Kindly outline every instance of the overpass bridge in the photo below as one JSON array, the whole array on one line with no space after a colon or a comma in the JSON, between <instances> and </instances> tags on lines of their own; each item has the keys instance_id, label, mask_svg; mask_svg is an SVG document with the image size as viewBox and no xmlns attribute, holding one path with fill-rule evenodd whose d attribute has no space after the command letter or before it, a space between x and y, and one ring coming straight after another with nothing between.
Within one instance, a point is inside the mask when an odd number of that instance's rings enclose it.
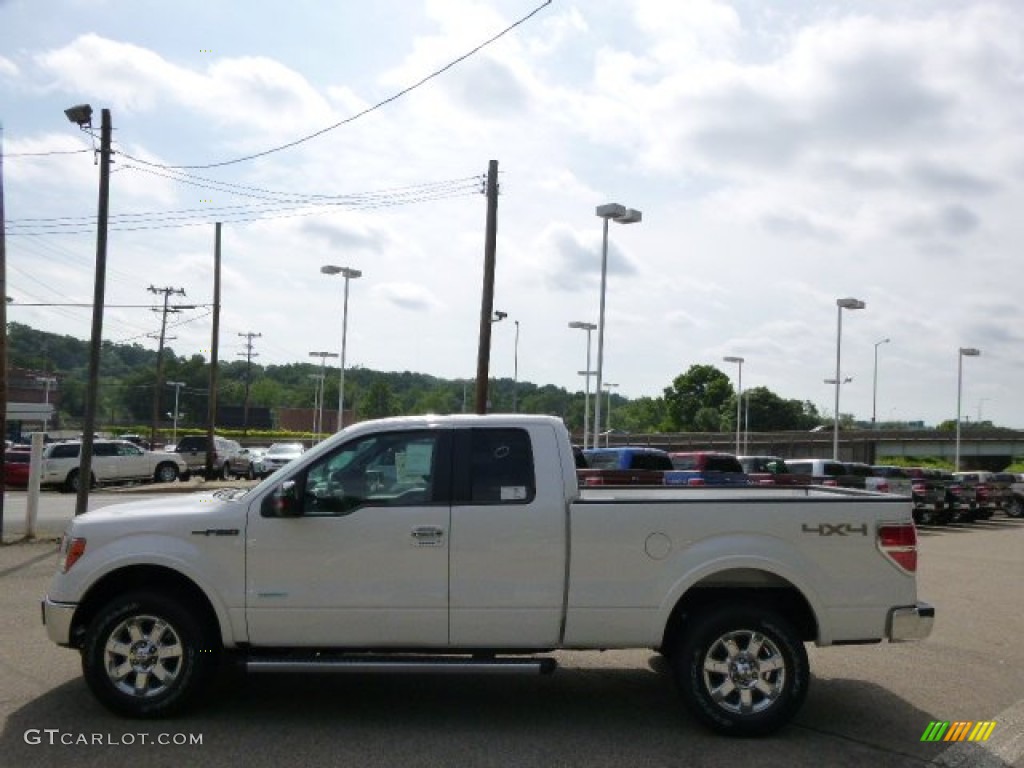
<instances>
[{"instance_id":1,"label":"overpass bridge","mask_svg":"<svg viewBox=\"0 0 1024 768\"><path fill-rule=\"evenodd\" d=\"M955 455L955 432L923 429L907 430L883 430L852 429L839 431L839 455L840 460L882 464L895 457L908 458L941 457L952 463ZM960 444L961 469L977 469L1000 471L1017 459L1024 458L1024 430L962 428ZM749 455L765 454L791 458L803 457L832 458L833 434L831 428L823 431L752 432L741 435L741 453ZM611 445L647 445L673 451L713 450L734 453L736 445L736 433L671 433L637 434L613 432L609 437Z\"/></svg>"}]
</instances>

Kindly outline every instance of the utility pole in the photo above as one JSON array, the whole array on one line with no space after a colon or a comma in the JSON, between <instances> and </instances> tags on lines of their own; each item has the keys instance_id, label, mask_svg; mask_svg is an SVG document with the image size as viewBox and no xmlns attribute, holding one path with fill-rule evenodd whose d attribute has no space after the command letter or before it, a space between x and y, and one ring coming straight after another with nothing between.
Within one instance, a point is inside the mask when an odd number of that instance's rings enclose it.
<instances>
[{"instance_id":1,"label":"utility pole","mask_svg":"<svg viewBox=\"0 0 1024 768\"><path fill-rule=\"evenodd\" d=\"M154 294L163 294L163 301L161 325L158 348L151 423L150 440L150 447L156 446L156 435L159 421L163 380L163 354L166 337L167 316L169 312L180 312L180 307L169 307L169 299L172 294L184 296L185 292L183 288L175 288L171 287L157 288L151 284L147 290ZM155 307L152 311L161 311Z\"/></svg>"},{"instance_id":2,"label":"utility pole","mask_svg":"<svg viewBox=\"0 0 1024 768\"><path fill-rule=\"evenodd\" d=\"M3 431L6 438L7 390L7 332L6 309L7 300L6 289L6 255L5 236L6 228L4 204L3 161L3 135L2 124L0 124L0 324L2 332L0 336L0 417L3 421ZM4 492L6 477L5 451L0 456L0 546L2 546L4 521Z\"/></svg>"},{"instance_id":3,"label":"utility pole","mask_svg":"<svg viewBox=\"0 0 1024 768\"><path fill-rule=\"evenodd\" d=\"M498 186L498 160L490 160L486 182L487 209L486 214L485 255L479 336L478 361L476 387L476 414L486 414L488 396L489 360L491 341L491 330L493 306L493 295L496 264L496 249Z\"/></svg>"},{"instance_id":4,"label":"utility pole","mask_svg":"<svg viewBox=\"0 0 1024 768\"><path fill-rule=\"evenodd\" d=\"M245 390L243 412L243 433L247 433L248 425L248 416L250 397L251 375L251 370L252 358L259 355L253 349L253 344L252 340L255 338L261 338L262 333L246 332L236 334L246 339L245 347L247 351L236 354L246 357Z\"/></svg>"},{"instance_id":5,"label":"utility pole","mask_svg":"<svg viewBox=\"0 0 1024 768\"><path fill-rule=\"evenodd\" d=\"M216 222L215 229L214 282L213 312L208 406L207 445L205 475L207 479L213 479L213 459L215 450L214 437L214 426L216 417L217 399L218 352L219 338L221 263L221 222Z\"/></svg>"},{"instance_id":6,"label":"utility pole","mask_svg":"<svg viewBox=\"0 0 1024 768\"><path fill-rule=\"evenodd\" d=\"M99 384L99 374L105 289L105 278L109 208L109 191L112 133L111 111L105 107L102 111L101 128L100 171L93 307L87 389L79 465L79 485L76 499L75 516L87 512L92 473L92 461L97 399Z\"/></svg>"}]
</instances>

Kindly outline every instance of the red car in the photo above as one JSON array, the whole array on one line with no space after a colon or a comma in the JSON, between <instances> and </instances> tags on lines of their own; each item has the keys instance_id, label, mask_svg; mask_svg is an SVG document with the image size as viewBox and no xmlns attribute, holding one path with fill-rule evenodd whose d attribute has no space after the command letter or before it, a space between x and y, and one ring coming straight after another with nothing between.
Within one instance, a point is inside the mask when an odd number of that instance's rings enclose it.
<instances>
[{"instance_id":1,"label":"red car","mask_svg":"<svg viewBox=\"0 0 1024 768\"><path fill-rule=\"evenodd\" d=\"M9 450L5 452L5 487L26 488L28 483L31 455L29 451L17 451Z\"/></svg>"}]
</instances>

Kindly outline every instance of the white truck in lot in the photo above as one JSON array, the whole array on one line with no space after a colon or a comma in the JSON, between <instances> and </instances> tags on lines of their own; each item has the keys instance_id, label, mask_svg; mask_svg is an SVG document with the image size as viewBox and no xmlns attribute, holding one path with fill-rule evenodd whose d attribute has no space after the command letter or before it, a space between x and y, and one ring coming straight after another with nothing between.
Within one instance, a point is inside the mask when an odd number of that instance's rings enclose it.
<instances>
[{"instance_id":1,"label":"white truck in lot","mask_svg":"<svg viewBox=\"0 0 1024 768\"><path fill-rule=\"evenodd\" d=\"M225 658L241 662L249 672L548 672L556 666L552 651L651 648L665 655L686 706L706 725L728 734L761 736L791 720L808 692L809 672L805 641L821 646L919 639L930 633L935 609L917 599L917 543L909 499L854 490L807 487L695 488L663 487L579 488L569 434L560 420L546 416L409 416L359 423L323 442L255 487L105 507L73 519L61 543L59 569L41 606L47 633L55 643L80 650L85 680L98 700L117 713L137 717L167 716L195 702Z\"/></svg>"}]
</instances>

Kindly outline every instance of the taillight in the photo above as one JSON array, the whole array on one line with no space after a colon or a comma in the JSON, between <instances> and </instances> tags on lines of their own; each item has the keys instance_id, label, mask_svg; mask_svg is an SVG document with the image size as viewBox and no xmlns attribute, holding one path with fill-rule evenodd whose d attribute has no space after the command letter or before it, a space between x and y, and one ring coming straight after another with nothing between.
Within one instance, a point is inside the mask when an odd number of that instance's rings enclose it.
<instances>
[{"instance_id":1,"label":"taillight","mask_svg":"<svg viewBox=\"0 0 1024 768\"><path fill-rule=\"evenodd\" d=\"M62 540L61 544L59 564L59 568L62 573L66 573L84 554L86 547L86 539L82 538L68 538L66 534Z\"/></svg>"},{"instance_id":2,"label":"taillight","mask_svg":"<svg viewBox=\"0 0 1024 768\"><path fill-rule=\"evenodd\" d=\"M916 573L918 556L916 528L913 523L883 523L878 527L877 542L878 549L900 568L909 573Z\"/></svg>"}]
</instances>

